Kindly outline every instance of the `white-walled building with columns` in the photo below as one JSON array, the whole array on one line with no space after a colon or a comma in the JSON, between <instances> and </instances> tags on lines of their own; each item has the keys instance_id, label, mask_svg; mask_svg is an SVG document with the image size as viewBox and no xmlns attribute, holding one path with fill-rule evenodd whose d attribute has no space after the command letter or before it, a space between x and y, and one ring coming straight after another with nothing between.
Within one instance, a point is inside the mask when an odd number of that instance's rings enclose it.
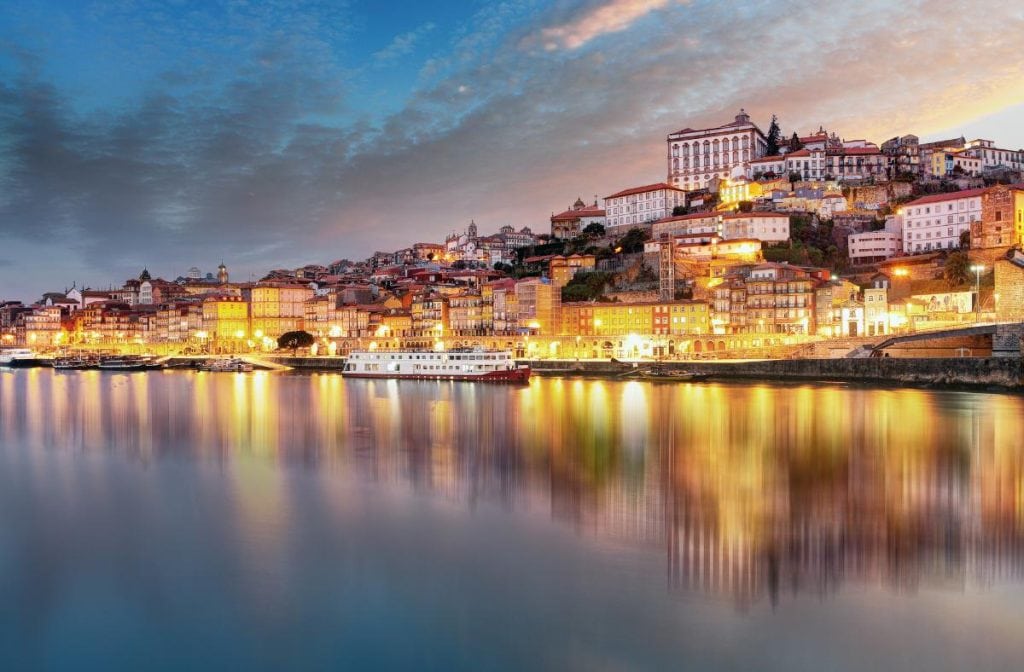
<instances>
[{"instance_id":1,"label":"white-walled building with columns","mask_svg":"<svg viewBox=\"0 0 1024 672\"><path fill-rule=\"evenodd\" d=\"M767 144L764 134L752 121L742 108L734 121L719 127L704 129L685 128L667 136L668 183L677 188L689 191L707 187L713 178L729 178L733 169L738 166L745 168L748 161L764 156Z\"/></svg>"}]
</instances>

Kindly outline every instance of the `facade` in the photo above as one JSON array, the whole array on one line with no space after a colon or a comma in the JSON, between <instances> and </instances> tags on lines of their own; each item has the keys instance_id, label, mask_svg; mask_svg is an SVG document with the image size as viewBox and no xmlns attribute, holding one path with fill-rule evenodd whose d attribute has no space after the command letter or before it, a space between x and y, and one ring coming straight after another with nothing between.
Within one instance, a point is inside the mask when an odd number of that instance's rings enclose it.
<instances>
[{"instance_id":1,"label":"facade","mask_svg":"<svg viewBox=\"0 0 1024 672\"><path fill-rule=\"evenodd\" d=\"M1024 149L1012 150L997 148L993 140L975 139L964 143L965 153L981 161L981 170L990 170L1002 168L1018 171L1024 170Z\"/></svg>"},{"instance_id":2,"label":"facade","mask_svg":"<svg viewBox=\"0 0 1024 672\"><path fill-rule=\"evenodd\" d=\"M749 115L742 108L732 122L713 128L697 129L685 128L667 136L667 183L676 188L688 191L709 187L714 179L728 179L736 168L745 171L747 162L764 156L767 146L764 134L750 119Z\"/></svg>"},{"instance_id":3,"label":"facade","mask_svg":"<svg viewBox=\"0 0 1024 672\"><path fill-rule=\"evenodd\" d=\"M216 294L211 294L204 299L202 304L203 316L203 330L205 337L219 341L236 340L240 341L246 339L249 333L249 304L239 296Z\"/></svg>"},{"instance_id":4,"label":"facade","mask_svg":"<svg viewBox=\"0 0 1024 672\"><path fill-rule=\"evenodd\" d=\"M560 288L565 286L580 271L592 271L596 264L596 257L592 255L571 254L567 257L559 255L549 260L549 276L554 284Z\"/></svg>"},{"instance_id":5,"label":"facade","mask_svg":"<svg viewBox=\"0 0 1024 672\"><path fill-rule=\"evenodd\" d=\"M867 264L892 258L901 253L903 242L901 233L881 230L850 234L848 238L848 255L852 264Z\"/></svg>"},{"instance_id":6,"label":"facade","mask_svg":"<svg viewBox=\"0 0 1024 672\"><path fill-rule=\"evenodd\" d=\"M516 283L515 288L518 310L518 327L525 332L546 335L557 335L560 331L561 303L561 288L547 279L531 278Z\"/></svg>"},{"instance_id":7,"label":"facade","mask_svg":"<svg viewBox=\"0 0 1024 672\"><path fill-rule=\"evenodd\" d=\"M919 138L914 135L905 135L892 138L881 145L881 150L887 157L892 176L905 175L915 176L919 173L920 157L920 147Z\"/></svg>"},{"instance_id":8,"label":"facade","mask_svg":"<svg viewBox=\"0 0 1024 672\"><path fill-rule=\"evenodd\" d=\"M724 240L743 239L752 239L767 242L781 242L788 241L790 236L790 223L789 216L781 213L763 212L752 212L748 213L732 213L723 215L721 225L721 235Z\"/></svg>"},{"instance_id":9,"label":"facade","mask_svg":"<svg viewBox=\"0 0 1024 672\"><path fill-rule=\"evenodd\" d=\"M619 338L656 335L665 336L676 336L706 334L710 333L709 305L702 301L667 301L661 302L627 303L600 303L592 302L563 304L563 335L569 336Z\"/></svg>"},{"instance_id":10,"label":"facade","mask_svg":"<svg viewBox=\"0 0 1024 672\"><path fill-rule=\"evenodd\" d=\"M903 249L906 254L916 254L945 249L956 249L960 247L962 234L971 230L971 223L981 219L981 199L984 189L971 189L962 191L931 195L911 201L900 208L900 213L903 219Z\"/></svg>"},{"instance_id":11,"label":"facade","mask_svg":"<svg viewBox=\"0 0 1024 672\"><path fill-rule=\"evenodd\" d=\"M585 204L580 198L566 211L550 216L552 238L561 239L569 239L577 237L589 225L595 223L606 226L606 211L598 206L596 202L592 205Z\"/></svg>"},{"instance_id":12,"label":"facade","mask_svg":"<svg viewBox=\"0 0 1024 672\"><path fill-rule=\"evenodd\" d=\"M251 288L250 301L251 325L245 330L261 338L265 336L275 339L285 333L304 329L306 310L306 303L313 295L313 290L306 285L277 283L259 283Z\"/></svg>"},{"instance_id":13,"label":"facade","mask_svg":"<svg viewBox=\"0 0 1024 672\"><path fill-rule=\"evenodd\" d=\"M825 162L825 176L841 181L855 181L884 180L888 179L888 162L886 158L878 148L865 143L865 146L851 146L826 151Z\"/></svg>"},{"instance_id":14,"label":"facade","mask_svg":"<svg viewBox=\"0 0 1024 672\"><path fill-rule=\"evenodd\" d=\"M1020 247L1024 241L1024 185L998 185L985 190L981 197L981 218L971 223L971 249L1004 248L1015 246Z\"/></svg>"},{"instance_id":15,"label":"facade","mask_svg":"<svg viewBox=\"0 0 1024 672\"><path fill-rule=\"evenodd\" d=\"M604 198L609 232L621 233L635 226L644 224L671 216L675 207L686 205L685 191L664 183L658 183L622 190Z\"/></svg>"},{"instance_id":16,"label":"facade","mask_svg":"<svg viewBox=\"0 0 1024 672\"><path fill-rule=\"evenodd\" d=\"M813 334L815 327L815 292L816 280L808 270L784 264L764 263L749 268L745 273L727 277L713 289L713 308L712 323L716 333Z\"/></svg>"}]
</instances>

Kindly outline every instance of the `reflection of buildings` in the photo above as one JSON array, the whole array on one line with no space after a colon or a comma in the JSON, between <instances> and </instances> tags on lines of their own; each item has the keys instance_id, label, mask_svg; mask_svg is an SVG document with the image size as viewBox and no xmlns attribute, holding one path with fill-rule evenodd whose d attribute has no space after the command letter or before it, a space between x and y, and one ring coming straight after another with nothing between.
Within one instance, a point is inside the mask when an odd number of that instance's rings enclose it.
<instances>
[{"instance_id":1,"label":"reflection of buildings","mask_svg":"<svg viewBox=\"0 0 1024 672\"><path fill-rule=\"evenodd\" d=\"M898 590L986 585L999 581L1024 581L1024 438L1017 428L1024 400L1010 396L798 386L687 384L545 379L521 388L448 383L403 385L397 381L344 381L337 375L288 376L179 374L131 379L91 372L71 376L37 370L27 374L0 374L0 440L84 452L113 451L148 460L165 453L227 463L238 474L240 515L271 521L274 534L283 534L293 502L276 469L301 468L422 493L472 508L482 501L541 515L599 542L664 555L671 589L715 595L744 606L798 592L830 594L849 582ZM262 553L277 548L269 541L254 546Z\"/></svg>"}]
</instances>

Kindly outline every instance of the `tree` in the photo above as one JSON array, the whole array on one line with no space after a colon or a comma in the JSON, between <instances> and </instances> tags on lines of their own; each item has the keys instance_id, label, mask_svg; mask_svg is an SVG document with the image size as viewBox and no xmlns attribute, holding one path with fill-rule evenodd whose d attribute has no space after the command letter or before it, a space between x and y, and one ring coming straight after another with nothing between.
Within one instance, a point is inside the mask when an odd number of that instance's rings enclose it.
<instances>
[{"instance_id":1,"label":"tree","mask_svg":"<svg viewBox=\"0 0 1024 672\"><path fill-rule=\"evenodd\" d=\"M766 138L766 150L765 154L768 156L778 156L780 149L781 131L778 124L776 115L773 114L771 120Z\"/></svg>"},{"instance_id":2,"label":"tree","mask_svg":"<svg viewBox=\"0 0 1024 672\"><path fill-rule=\"evenodd\" d=\"M643 252L644 245L649 235L642 229L638 228L632 228L621 238L617 241L616 246L622 253L632 253Z\"/></svg>"},{"instance_id":3,"label":"tree","mask_svg":"<svg viewBox=\"0 0 1024 672\"><path fill-rule=\"evenodd\" d=\"M309 347L315 343L315 339L312 334L305 331L292 331L282 334L278 339L278 347L281 349L292 349L294 355L299 348Z\"/></svg>"},{"instance_id":4,"label":"tree","mask_svg":"<svg viewBox=\"0 0 1024 672\"><path fill-rule=\"evenodd\" d=\"M689 208L685 205L678 205L673 207L672 216L680 216L685 215L689 213Z\"/></svg>"},{"instance_id":5,"label":"tree","mask_svg":"<svg viewBox=\"0 0 1024 672\"><path fill-rule=\"evenodd\" d=\"M949 287L954 288L968 283L970 279L970 261L968 255L964 252L957 251L950 254L946 259L944 269L944 277Z\"/></svg>"},{"instance_id":6,"label":"tree","mask_svg":"<svg viewBox=\"0 0 1024 672\"><path fill-rule=\"evenodd\" d=\"M969 250L971 246L971 236L969 230L966 230L960 233L960 248L964 250Z\"/></svg>"},{"instance_id":7,"label":"tree","mask_svg":"<svg viewBox=\"0 0 1024 672\"><path fill-rule=\"evenodd\" d=\"M748 213L753 211L753 202L745 200L738 202L738 212Z\"/></svg>"},{"instance_id":8,"label":"tree","mask_svg":"<svg viewBox=\"0 0 1024 672\"><path fill-rule=\"evenodd\" d=\"M801 172L794 171L789 173L788 179L791 184L797 182L801 181L802 177Z\"/></svg>"},{"instance_id":9,"label":"tree","mask_svg":"<svg viewBox=\"0 0 1024 672\"><path fill-rule=\"evenodd\" d=\"M584 234L599 237L604 235L606 230L604 226L597 222L592 222L585 227L582 232Z\"/></svg>"},{"instance_id":10,"label":"tree","mask_svg":"<svg viewBox=\"0 0 1024 672\"><path fill-rule=\"evenodd\" d=\"M803 145L800 140L798 134L794 132L789 142L789 151L797 151L803 148Z\"/></svg>"}]
</instances>

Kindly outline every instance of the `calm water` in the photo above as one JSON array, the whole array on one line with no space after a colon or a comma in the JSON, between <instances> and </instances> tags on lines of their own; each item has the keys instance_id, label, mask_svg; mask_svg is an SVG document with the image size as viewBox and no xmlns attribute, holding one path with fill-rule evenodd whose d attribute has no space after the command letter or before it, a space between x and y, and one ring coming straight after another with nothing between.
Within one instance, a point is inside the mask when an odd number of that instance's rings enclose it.
<instances>
[{"instance_id":1,"label":"calm water","mask_svg":"<svg viewBox=\"0 0 1024 672\"><path fill-rule=\"evenodd\" d=\"M808 386L684 384L536 379L527 387L396 381L346 381L335 375L0 371L0 669L537 669L1020 670L1024 659L1024 398L989 394Z\"/></svg>"}]
</instances>

